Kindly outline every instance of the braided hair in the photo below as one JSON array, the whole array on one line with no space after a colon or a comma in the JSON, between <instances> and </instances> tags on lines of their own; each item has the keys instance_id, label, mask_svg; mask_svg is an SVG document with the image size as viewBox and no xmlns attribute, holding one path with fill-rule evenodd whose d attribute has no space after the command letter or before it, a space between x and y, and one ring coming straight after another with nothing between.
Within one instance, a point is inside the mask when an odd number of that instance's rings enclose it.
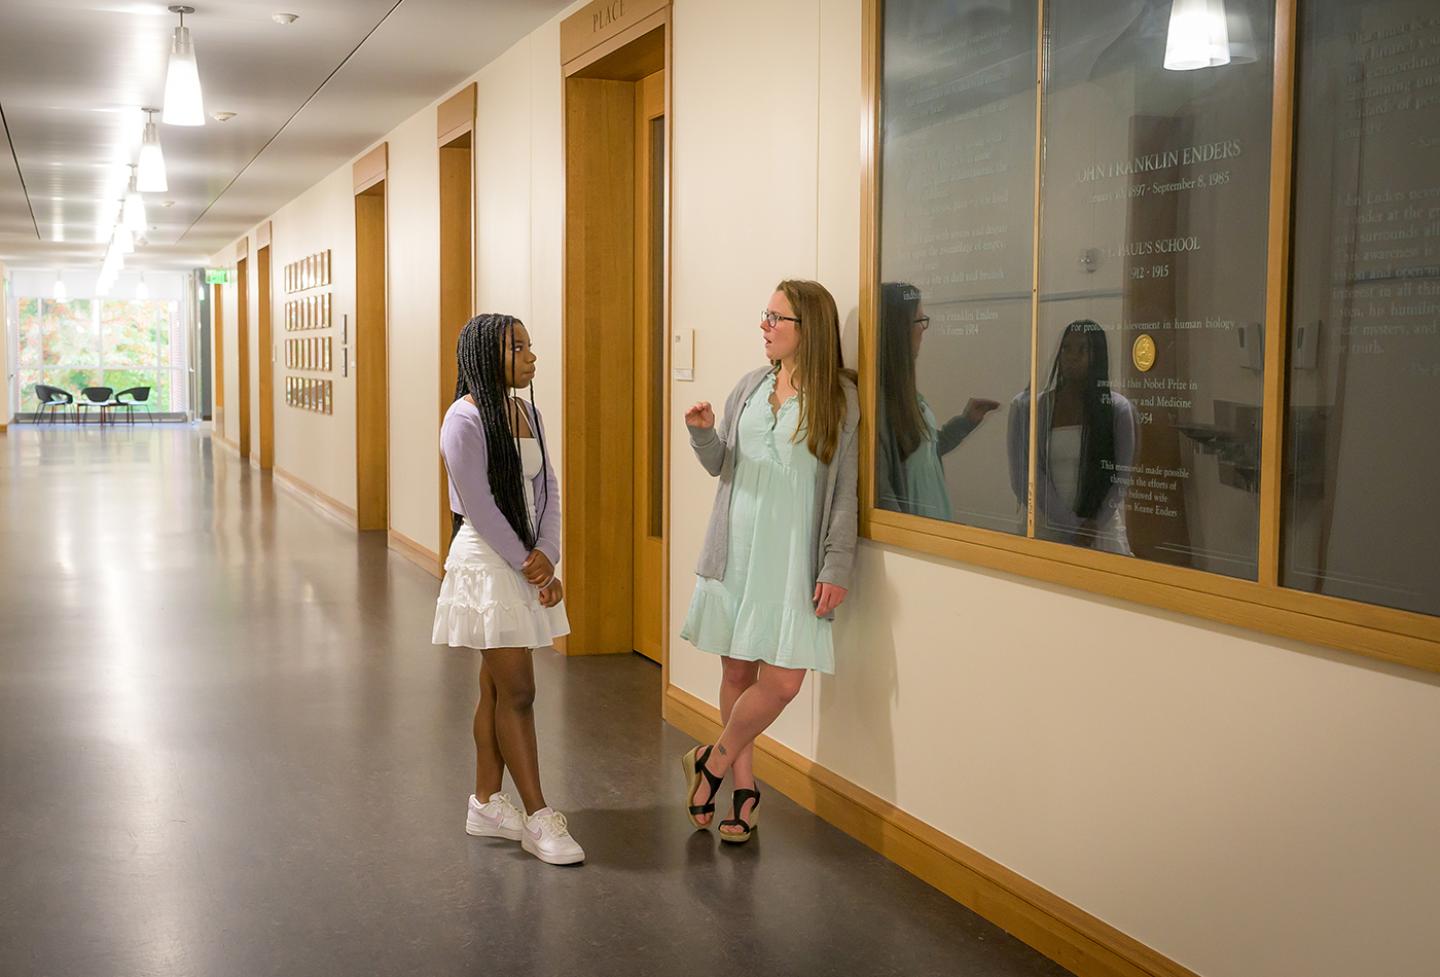
<instances>
[{"instance_id":1,"label":"braided hair","mask_svg":"<svg viewBox=\"0 0 1440 977\"><path fill-rule=\"evenodd\" d=\"M548 502L548 478L542 479L542 499L536 519L532 521L524 490L525 477L520 452L520 438L512 421L512 402L506 381L505 356L509 357L510 375L514 377L516 357L513 339L519 320L511 315L482 314L473 318L462 328L457 345L457 380L455 400L470 395L480 415L487 446L487 473L492 494L500 511L527 549L534 550L538 540L538 527ZM529 390L533 433L541 450L544 467L548 469L549 459L535 409L533 383ZM464 519L457 513L452 513L452 540L459 531Z\"/></svg>"}]
</instances>

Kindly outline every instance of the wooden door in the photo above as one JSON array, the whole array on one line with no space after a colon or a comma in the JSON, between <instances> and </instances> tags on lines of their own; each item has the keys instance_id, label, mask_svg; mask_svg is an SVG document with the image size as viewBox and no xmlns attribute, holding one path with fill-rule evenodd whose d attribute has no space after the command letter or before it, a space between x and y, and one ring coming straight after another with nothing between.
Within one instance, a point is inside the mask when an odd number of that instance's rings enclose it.
<instances>
[{"instance_id":1,"label":"wooden door","mask_svg":"<svg viewBox=\"0 0 1440 977\"><path fill-rule=\"evenodd\" d=\"M251 440L249 328L248 259L242 258L237 263L237 340L238 366L239 455L246 460L250 457Z\"/></svg>"},{"instance_id":2,"label":"wooden door","mask_svg":"<svg viewBox=\"0 0 1440 977\"><path fill-rule=\"evenodd\" d=\"M357 521L359 530L388 530L388 353L386 297L386 210L385 183L383 179L355 196L356 234L356 323L353 359L356 379L356 401Z\"/></svg>"}]
</instances>

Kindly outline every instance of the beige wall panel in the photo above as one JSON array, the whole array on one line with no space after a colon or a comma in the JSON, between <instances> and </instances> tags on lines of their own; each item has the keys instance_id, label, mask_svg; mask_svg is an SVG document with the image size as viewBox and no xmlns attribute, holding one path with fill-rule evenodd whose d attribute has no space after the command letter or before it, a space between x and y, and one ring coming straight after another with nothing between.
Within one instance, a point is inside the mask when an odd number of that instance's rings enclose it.
<instances>
[{"instance_id":1,"label":"beige wall panel","mask_svg":"<svg viewBox=\"0 0 1440 977\"><path fill-rule=\"evenodd\" d=\"M416 114L385 137L389 145L388 194L388 327L390 410L390 480L389 527L438 553L439 433L436 424L436 378L438 374L439 284L439 168L435 110L433 106Z\"/></svg>"},{"instance_id":2,"label":"beige wall panel","mask_svg":"<svg viewBox=\"0 0 1440 977\"><path fill-rule=\"evenodd\" d=\"M325 330L285 333L283 318L283 276L275 290L276 339L330 336L333 341L333 414L327 415L285 406L282 376L286 374L281 357L276 386L276 465L353 510L356 503L354 370L347 378L341 375L342 316L348 316L350 338L354 340L355 314L354 274L355 270L354 210L351 166L341 167L274 215L273 264L278 273L287 264L328 249L331 253L332 328ZM328 290L323 286L300 294L321 294Z\"/></svg>"},{"instance_id":3,"label":"beige wall panel","mask_svg":"<svg viewBox=\"0 0 1440 977\"><path fill-rule=\"evenodd\" d=\"M689 450L682 408L697 400L710 400L719 411L730 389L744 372L765 364L758 320L775 284L784 277L817 277L817 7L814 3L726 2L699 0L676 5L672 89L674 119L672 318L675 329L695 329L695 382L674 384L672 434L671 681L714 704L720 675L719 658L693 650L678 636L694 587L693 570L703 537L715 486ZM809 683L771 731L778 740L808 755L813 748L813 683ZM858 186L858 155L851 162L856 174L840 207L854 212ZM851 89L858 99L858 64ZM756 64L772 65L775 70L750 70ZM858 239L858 226L845 232Z\"/></svg>"}]
</instances>

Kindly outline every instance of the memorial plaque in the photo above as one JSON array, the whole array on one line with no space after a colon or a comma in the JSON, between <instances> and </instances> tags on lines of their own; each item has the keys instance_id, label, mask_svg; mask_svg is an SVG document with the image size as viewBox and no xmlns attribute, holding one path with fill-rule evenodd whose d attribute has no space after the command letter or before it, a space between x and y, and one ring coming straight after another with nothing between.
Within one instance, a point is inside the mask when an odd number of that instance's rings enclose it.
<instances>
[{"instance_id":1,"label":"memorial plaque","mask_svg":"<svg viewBox=\"0 0 1440 977\"><path fill-rule=\"evenodd\" d=\"M1273 9L1269 0L1184 4L1167 0L1066 0L1047 5L1047 78L1044 88L1039 290L1036 535L1040 538L1250 579L1257 574L1259 483L1272 77ZM1028 471L1029 391L1021 385L1008 397L1012 479L1020 498Z\"/></svg>"},{"instance_id":2,"label":"memorial plaque","mask_svg":"<svg viewBox=\"0 0 1440 977\"><path fill-rule=\"evenodd\" d=\"M1024 501L1011 493L1003 415L986 417L1025 385L1029 373L1035 169L1037 13L1035 4L998 4L984 0L887 0L883 9L880 259L881 297L877 329L876 506L1006 532L1024 532Z\"/></svg>"},{"instance_id":3,"label":"memorial plaque","mask_svg":"<svg viewBox=\"0 0 1440 977\"><path fill-rule=\"evenodd\" d=\"M1288 354L1288 430L1282 498L1283 534L1281 582L1289 587L1434 615L1440 612L1440 577L1435 572L1440 516L1434 501L1440 478L1440 443L1434 420L1440 412L1440 8L1431 0L1309 0L1300 7L1291 336Z\"/></svg>"}]
</instances>

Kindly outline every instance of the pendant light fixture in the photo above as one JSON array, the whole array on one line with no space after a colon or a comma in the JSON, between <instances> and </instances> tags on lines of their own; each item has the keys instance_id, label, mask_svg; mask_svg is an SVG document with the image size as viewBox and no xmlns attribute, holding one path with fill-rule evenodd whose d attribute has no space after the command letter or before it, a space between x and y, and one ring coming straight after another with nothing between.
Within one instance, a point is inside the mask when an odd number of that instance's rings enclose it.
<instances>
[{"instance_id":1,"label":"pendant light fixture","mask_svg":"<svg viewBox=\"0 0 1440 977\"><path fill-rule=\"evenodd\" d=\"M1231 59L1225 5L1224 0L1174 0L1171 10L1163 66L1169 70L1192 70L1229 64Z\"/></svg>"},{"instance_id":2,"label":"pendant light fixture","mask_svg":"<svg viewBox=\"0 0 1440 977\"><path fill-rule=\"evenodd\" d=\"M180 23L173 34L166 80L164 105L162 119L166 124L182 126L203 126L205 122L202 94L193 41L188 28L184 26L184 16L196 12L192 6L177 5L167 8L180 16Z\"/></svg>"},{"instance_id":3,"label":"pendant light fixture","mask_svg":"<svg viewBox=\"0 0 1440 977\"><path fill-rule=\"evenodd\" d=\"M137 189L136 166L132 164L128 190L122 207L123 221L134 236L143 236L148 226L146 211L144 201Z\"/></svg>"},{"instance_id":4,"label":"pendant light fixture","mask_svg":"<svg viewBox=\"0 0 1440 977\"><path fill-rule=\"evenodd\" d=\"M61 273L57 271L54 283L52 297L55 302L62 303L68 301L68 294L67 289L62 277Z\"/></svg>"},{"instance_id":5,"label":"pendant light fixture","mask_svg":"<svg viewBox=\"0 0 1440 977\"><path fill-rule=\"evenodd\" d=\"M135 299L138 301L148 301L150 296L147 284L142 273L138 284L135 291Z\"/></svg>"},{"instance_id":6,"label":"pendant light fixture","mask_svg":"<svg viewBox=\"0 0 1440 977\"><path fill-rule=\"evenodd\" d=\"M143 139L138 161L137 180L137 188L141 193L167 192L168 187L165 163L158 133L158 127L153 118L156 109L151 108L142 109L147 115Z\"/></svg>"},{"instance_id":7,"label":"pendant light fixture","mask_svg":"<svg viewBox=\"0 0 1440 977\"><path fill-rule=\"evenodd\" d=\"M1228 46L1231 64L1244 64L1255 63L1259 57L1252 24L1249 14L1238 4L1227 13Z\"/></svg>"}]
</instances>

